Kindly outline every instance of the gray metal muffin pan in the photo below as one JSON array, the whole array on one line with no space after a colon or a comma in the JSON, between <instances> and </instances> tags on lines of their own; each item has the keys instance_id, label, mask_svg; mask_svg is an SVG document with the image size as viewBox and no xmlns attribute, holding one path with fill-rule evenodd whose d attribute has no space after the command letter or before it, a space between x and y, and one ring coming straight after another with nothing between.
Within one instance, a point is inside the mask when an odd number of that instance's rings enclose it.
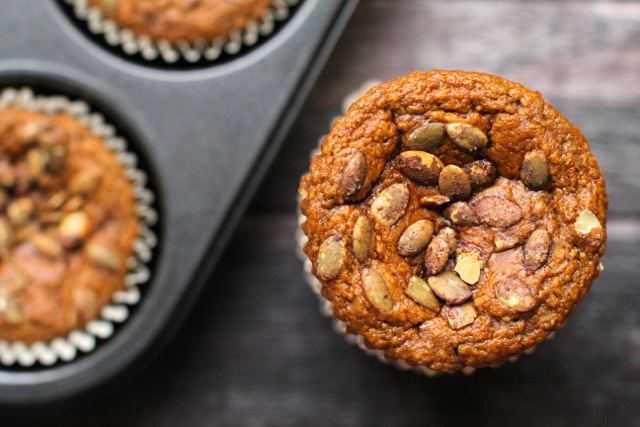
<instances>
[{"instance_id":1,"label":"gray metal muffin pan","mask_svg":"<svg viewBox=\"0 0 640 427\"><path fill-rule=\"evenodd\" d=\"M202 287L216 285L205 282L254 191L276 152L337 39L357 4L357 0L304 0L282 27L258 46L222 63L178 69L160 68L127 59L124 55L104 48L89 37L67 16L60 4L53 1L4 0L0 21L0 87L33 87L37 93L58 94L87 101L94 111L101 112L129 142L129 148L139 156L141 168L149 174L150 185L156 196L158 246L155 250L150 281L143 286L143 298L129 318L110 339L101 342L95 350L68 363L60 363L51 367L0 368L0 406L24 406L54 403L112 384L139 367L162 347L177 328Z\"/></svg>"}]
</instances>

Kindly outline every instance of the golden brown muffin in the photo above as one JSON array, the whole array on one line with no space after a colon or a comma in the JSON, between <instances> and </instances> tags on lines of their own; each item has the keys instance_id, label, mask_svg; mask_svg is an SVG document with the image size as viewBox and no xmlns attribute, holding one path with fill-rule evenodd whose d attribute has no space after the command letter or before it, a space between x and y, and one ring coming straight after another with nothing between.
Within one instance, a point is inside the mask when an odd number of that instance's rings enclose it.
<instances>
[{"instance_id":1,"label":"golden brown muffin","mask_svg":"<svg viewBox=\"0 0 640 427\"><path fill-rule=\"evenodd\" d=\"M140 36L144 35L156 41L163 39L173 43L183 41L194 43L202 40L211 41L219 37L227 38L235 30L240 30L244 28L251 22L257 22L273 4L273 0L90 0L90 4L100 9L105 17L113 19L122 27L130 29L135 35Z\"/></svg>"},{"instance_id":2,"label":"golden brown muffin","mask_svg":"<svg viewBox=\"0 0 640 427\"><path fill-rule=\"evenodd\" d=\"M485 74L456 71L415 72L374 87L340 118L324 141L300 187L302 212L307 218L302 227L308 239L304 249L312 263L312 273L322 282L322 295L333 304L334 316L347 323L347 332L364 336L367 346L382 350L387 359L404 361L439 371L498 365L532 347L561 326L587 294L602 265L598 264L605 249L607 200L604 180L582 134L537 93L501 78Z\"/></svg>"},{"instance_id":3,"label":"golden brown muffin","mask_svg":"<svg viewBox=\"0 0 640 427\"><path fill-rule=\"evenodd\" d=\"M103 142L74 118L64 114L48 115L15 107L0 111L0 339L25 342L48 341L57 336L64 336L73 329L82 328L91 320L97 318L102 307L110 302L114 292L123 289L127 263L140 228L132 185L126 178L124 169Z\"/></svg>"}]
</instances>

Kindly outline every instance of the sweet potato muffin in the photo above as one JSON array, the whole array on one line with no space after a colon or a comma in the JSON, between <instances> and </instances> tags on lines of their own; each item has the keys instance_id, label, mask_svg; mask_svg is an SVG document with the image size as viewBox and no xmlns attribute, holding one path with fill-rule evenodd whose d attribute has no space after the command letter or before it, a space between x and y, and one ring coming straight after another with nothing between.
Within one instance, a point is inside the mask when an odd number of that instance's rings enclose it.
<instances>
[{"instance_id":1,"label":"sweet potato muffin","mask_svg":"<svg viewBox=\"0 0 640 427\"><path fill-rule=\"evenodd\" d=\"M137 36L145 35L154 40L166 40L172 43L183 41L194 43L200 41L211 41L219 37L227 38L235 30L241 30L252 22L257 22L272 5L274 0L110 0L90 0L90 4L100 9L105 17L112 19L122 27L130 30Z\"/></svg>"},{"instance_id":2,"label":"sweet potato muffin","mask_svg":"<svg viewBox=\"0 0 640 427\"><path fill-rule=\"evenodd\" d=\"M26 342L47 341L84 327L89 321L99 317L101 308L110 302L114 292L124 288L127 263L140 227L132 185L127 179L123 168L103 141L74 118L65 114L50 115L16 107L10 107L0 111L0 339Z\"/></svg>"},{"instance_id":3,"label":"sweet potato muffin","mask_svg":"<svg viewBox=\"0 0 640 427\"><path fill-rule=\"evenodd\" d=\"M300 185L302 215L307 216L302 228L308 239L304 249L312 264L312 273L322 282L321 294L333 304L333 315L346 323L348 333L363 336L368 347L381 350L387 360L401 360L437 371L499 365L539 343L561 326L586 295L601 269L600 259L605 250L607 197L603 177L583 135L536 92L501 78L485 74L456 71L415 72L374 87L338 119Z\"/></svg>"}]
</instances>

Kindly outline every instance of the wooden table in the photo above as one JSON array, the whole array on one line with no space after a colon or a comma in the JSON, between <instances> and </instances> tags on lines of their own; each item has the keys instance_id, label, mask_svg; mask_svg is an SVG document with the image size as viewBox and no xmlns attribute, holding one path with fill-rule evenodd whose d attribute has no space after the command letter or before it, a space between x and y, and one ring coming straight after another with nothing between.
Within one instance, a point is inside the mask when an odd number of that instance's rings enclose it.
<instances>
[{"instance_id":1,"label":"wooden table","mask_svg":"<svg viewBox=\"0 0 640 427\"><path fill-rule=\"evenodd\" d=\"M166 350L149 364L142 374L121 383L114 391L73 409L29 415L28 421L39 422L57 420L67 426L103 426L332 425L355 426L394 425L451 425L640 426L640 263L638 250L640 235L640 3L608 1L535 1L363 0L299 117L202 296L179 333ZM544 97L583 131L606 176L610 200L608 250L604 261L605 269L587 299L553 340L540 345L535 353L498 369L483 369L470 376L459 374L429 378L383 365L347 343L332 331L331 322L318 313L316 298L305 284L295 245L297 184L308 165L309 153L338 111L342 97L370 78L385 79L419 69L433 68L476 70L500 75L542 92Z\"/></svg>"}]
</instances>

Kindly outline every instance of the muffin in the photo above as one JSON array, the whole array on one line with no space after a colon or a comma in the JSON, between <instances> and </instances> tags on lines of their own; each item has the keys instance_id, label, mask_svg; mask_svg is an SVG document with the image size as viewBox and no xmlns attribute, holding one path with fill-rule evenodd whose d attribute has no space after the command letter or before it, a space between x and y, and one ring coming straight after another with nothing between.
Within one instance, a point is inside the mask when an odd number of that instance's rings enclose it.
<instances>
[{"instance_id":1,"label":"muffin","mask_svg":"<svg viewBox=\"0 0 640 427\"><path fill-rule=\"evenodd\" d=\"M125 177L123 168L101 140L76 120L68 115L58 114L50 116L16 107L0 110L0 205L3 211L0 220L0 339L30 343L50 340L58 336L64 336L74 329L83 329L89 321L97 318L102 307L109 303L114 293L124 288L124 279L128 270L126 261L133 254L133 244L140 231L132 185Z\"/></svg>"},{"instance_id":2,"label":"muffin","mask_svg":"<svg viewBox=\"0 0 640 427\"><path fill-rule=\"evenodd\" d=\"M150 275L148 266L157 238L151 228L158 218L152 206L154 195L147 187L147 175L137 167L137 157L127 150L126 142L100 114L91 112L88 105L81 101L72 101L62 96L37 96L28 88L19 89L8 88L0 91L0 363L8 366L17 363L26 367L39 363L45 365L74 360L79 352L88 352L95 349L99 341L111 337L117 324L129 318L129 307L138 303L141 295L138 285L148 282Z\"/></svg>"},{"instance_id":3,"label":"muffin","mask_svg":"<svg viewBox=\"0 0 640 427\"><path fill-rule=\"evenodd\" d=\"M151 61L159 59L168 64L184 61L194 63L202 60L213 61L224 55L235 55L245 47L254 45L261 37L266 37L274 31L277 22L286 20L290 10L300 0L241 0L235 1L207 0L65 0L73 9L73 13L80 21L86 21L87 27L91 33L102 35L108 46L119 46L126 55L140 55L142 59Z\"/></svg>"},{"instance_id":4,"label":"muffin","mask_svg":"<svg viewBox=\"0 0 640 427\"><path fill-rule=\"evenodd\" d=\"M105 18L112 19L121 27L130 29L136 36L144 35L155 41L164 39L172 43L183 41L193 43L203 40L213 40L219 37L228 38L233 31L243 30L249 23L258 21L273 4L273 0L243 0L239 1L201 0L89 0L90 4L99 9Z\"/></svg>"},{"instance_id":5,"label":"muffin","mask_svg":"<svg viewBox=\"0 0 640 427\"><path fill-rule=\"evenodd\" d=\"M337 120L300 184L302 229L307 239L304 248L321 293L346 332L390 361L432 372L466 370L499 365L528 351L561 327L583 299L602 268L600 261L605 249L607 200L604 180L582 134L538 94L510 81L486 74L457 71L415 72L373 87Z\"/></svg>"}]
</instances>

